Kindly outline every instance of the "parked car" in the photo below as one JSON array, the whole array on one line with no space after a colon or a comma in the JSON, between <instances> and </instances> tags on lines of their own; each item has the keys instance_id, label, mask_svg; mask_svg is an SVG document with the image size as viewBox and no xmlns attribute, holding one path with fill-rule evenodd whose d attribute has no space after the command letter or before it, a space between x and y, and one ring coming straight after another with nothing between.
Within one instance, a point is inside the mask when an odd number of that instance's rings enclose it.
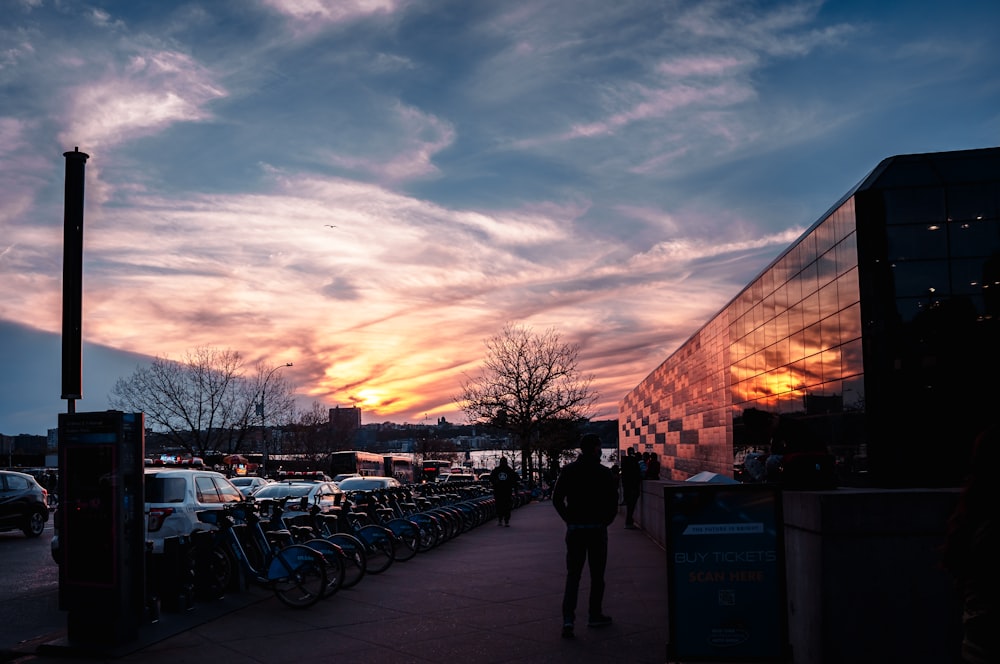
<instances>
[{"instance_id":1,"label":"parked car","mask_svg":"<svg viewBox=\"0 0 1000 664\"><path fill-rule=\"evenodd\" d=\"M202 510L221 509L227 504L242 502L243 494L222 474L215 471L166 468L146 468L145 473L145 483L146 539L152 543L154 553L163 552L163 541L166 537L186 535L196 530L203 530L211 528L198 520L196 513Z\"/></svg>"},{"instance_id":2,"label":"parked car","mask_svg":"<svg viewBox=\"0 0 1000 664\"><path fill-rule=\"evenodd\" d=\"M384 476L365 476L348 478L339 483L340 489L344 491L367 491L379 489L394 488L402 485L396 478Z\"/></svg>"},{"instance_id":3,"label":"parked car","mask_svg":"<svg viewBox=\"0 0 1000 664\"><path fill-rule=\"evenodd\" d=\"M341 482L346 479L354 477L361 477L360 473L343 473L336 475L333 479L334 482L339 484Z\"/></svg>"},{"instance_id":4,"label":"parked car","mask_svg":"<svg viewBox=\"0 0 1000 664\"><path fill-rule=\"evenodd\" d=\"M260 488L268 485L270 481L264 478L257 476L238 476L230 479L231 483L238 488L245 498L251 495Z\"/></svg>"},{"instance_id":5,"label":"parked car","mask_svg":"<svg viewBox=\"0 0 1000 664\"><path fill-rule=\"evenodd\" d=\"M37 537L41 535L49 518L48 492L29 474L12 471L0 471L0 531L20 530L28 537Z\"/></svg>"},{"instance_id":6,"label":"parked car","mask_svg":"<svg viewBox=\"0 0 1000 664\"><path fill-rule=\"evenodd\" d=\"M267 500L280 500L286 498L292 498L284 505L288 511L300 511L313 505L318 505L322 513L332 512L341 504L343 497L343 491L332 481L313 482L293 481L272 482L257 490L253 496L254 501Z\"/></svg>"}]
</instances>

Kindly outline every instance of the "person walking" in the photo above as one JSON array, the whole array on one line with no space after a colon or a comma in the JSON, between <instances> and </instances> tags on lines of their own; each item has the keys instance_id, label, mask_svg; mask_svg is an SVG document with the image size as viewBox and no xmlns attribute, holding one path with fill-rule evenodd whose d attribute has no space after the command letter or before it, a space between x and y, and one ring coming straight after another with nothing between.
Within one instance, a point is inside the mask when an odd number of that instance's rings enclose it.
<instances>
[{"instance_id":1,"label":"person walking","mask_svg":"<svg viewBox=\"0 0 1000 664\"><path fill-rule=\"evenodd\" d=\"M590 586L588 627L604 627L612 624L612 619L603 613L603 601L605 586L604 576L608 557L608 541L607 528L613 521L618 511L616 483L611 470L600 463L601 438L594 434L585 434L580 441L580 453L577 459L564 468L558 478L553 493L553 503L559 515L566 524L566 559L567 573L562 604L563 623L562 637L573 638L578 591L584 565L589 564Z\"/></svg>"},{"instance_id":2,"label":"person walking","mask_svg":"<svg viewBox=\"0 0 1000 664\"><path fill-rule=\"evenodd\" d=\"M642 474L635 448L628 448L626 455L621 464L621 485L626 508L625 529L635 529L634 520L634 513L641 489Z\"/></svg>"},{"instance_id":3,"label":"person walking","mask_svg":"<svg viewBox=\"0 0 1000 664\"><path fill-rule=\"evenodd\" d=\"M490 479L492 485L498 519L498 526L504 526L509 527L513 501L512 495L516 482L516 476L505 457L501 457L500 464L491 472Z\"/></svg>"}]
</instances>

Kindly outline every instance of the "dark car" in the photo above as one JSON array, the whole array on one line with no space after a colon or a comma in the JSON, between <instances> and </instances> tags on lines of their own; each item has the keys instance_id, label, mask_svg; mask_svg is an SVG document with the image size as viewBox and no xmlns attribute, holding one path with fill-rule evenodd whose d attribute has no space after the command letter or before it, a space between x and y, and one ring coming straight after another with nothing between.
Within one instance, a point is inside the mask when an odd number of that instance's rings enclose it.
<instances>
[{"instance_id":1,"label":"dark car","mask_svg":"<svg viewBox=\"0 0 1000 664\"><path fill-rule=\"evenodd\" d=\"M37 537L41 535L49 518L48 497L47 492L31 475L12 471L0 471L0 531L20 530L28 537Z\"/></svg>"},{"instance_id":2,"label":"dark car","mask_svg":"<svg viewBox=\"0 0 1000 664\"><path fill-rule=\"evenodd\" d=\"M343 498L343 493L333 481L311 482L284 481L271 483L257 490L252 496L255 501L292 499L285 504L285 508L290 511L303 511L314 505L318 506L322 513L334 512L341 503Z\"/></svg>"},{"instance_id":3,"label":"dark car","mask_svg":"<svg viewBox=\"0 0 1000 664\"><path fill-rule=\"evenodd\" d=\"M242 476L238 477L230 478L230 482L239 489L240 493L246 498L262 487L267 485L271 482L263 477L253 476Z\"/></svg>"},{"instance_id":4,"label":"dark car","mask_svg":"<svg viewBox=\"0 0 1000 664\"><path fill-rule=\"evenodd\" d=\"M401 486L401 483L393 477L381 476L366 476L360 477L348 478L338 483L342 491L368 491L382 489L395 488Z\"/></svg>"}]
</instances>

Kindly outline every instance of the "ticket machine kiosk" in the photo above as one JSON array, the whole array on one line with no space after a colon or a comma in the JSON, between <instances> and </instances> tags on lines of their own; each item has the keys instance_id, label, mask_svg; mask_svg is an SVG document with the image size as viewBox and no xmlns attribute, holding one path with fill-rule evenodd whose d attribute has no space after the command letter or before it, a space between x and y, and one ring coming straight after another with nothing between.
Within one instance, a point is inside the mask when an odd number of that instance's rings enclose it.
<instances>
[{"instance_id":1,"label":"ticket machine kiosk","mask_svg":"<svg viewBox=\"0 0 1000 664\"><path fill-rule=\"evenodd\" d=\"M59 484L60 506L58 512L60 571L60 608L68 612L67 637L71 643L111 645L135 639L145 604L145 550L143 478L144 426L143 413L103 412L59 414Z\"/></svg>"}]
</instances>

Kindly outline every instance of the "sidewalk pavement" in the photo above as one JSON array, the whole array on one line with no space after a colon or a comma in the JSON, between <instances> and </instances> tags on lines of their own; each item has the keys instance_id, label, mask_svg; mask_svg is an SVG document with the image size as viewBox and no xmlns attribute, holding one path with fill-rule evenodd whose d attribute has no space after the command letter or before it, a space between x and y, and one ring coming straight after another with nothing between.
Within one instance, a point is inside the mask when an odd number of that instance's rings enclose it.
<instances>
[{"instance_id":1,"label":"sidewalk pavement","mask_svg":"<svg viewBox=\"0 0 1000 664\"><path fill-rule=\"evenodd\" d=\"M219 663L231 664L300 662L312 658L346 664L357 662L570 662L578 664L593 662L665 662L667 631L667 579L665 552L640 530L625 530L622 514L609 529L609 559L604 609L615 624L601 629L586 628L589 571L583 570L575 639L561 639L561 603L565 574L564 526L549 501L522 506L514 511L509 529L489 522L409 561L396 563L383 574L364 577L360 584L304 610L289 609L266 591L257 588L215 602L200 604L185 614L164 613L158 624L142 628L139 639L113 651L92 655L89 660L144 664ZM62 661L75 652L65 648L65 634L25 645L24 656L14 661L38 663Z\"/></svg>"}]
</instances>

